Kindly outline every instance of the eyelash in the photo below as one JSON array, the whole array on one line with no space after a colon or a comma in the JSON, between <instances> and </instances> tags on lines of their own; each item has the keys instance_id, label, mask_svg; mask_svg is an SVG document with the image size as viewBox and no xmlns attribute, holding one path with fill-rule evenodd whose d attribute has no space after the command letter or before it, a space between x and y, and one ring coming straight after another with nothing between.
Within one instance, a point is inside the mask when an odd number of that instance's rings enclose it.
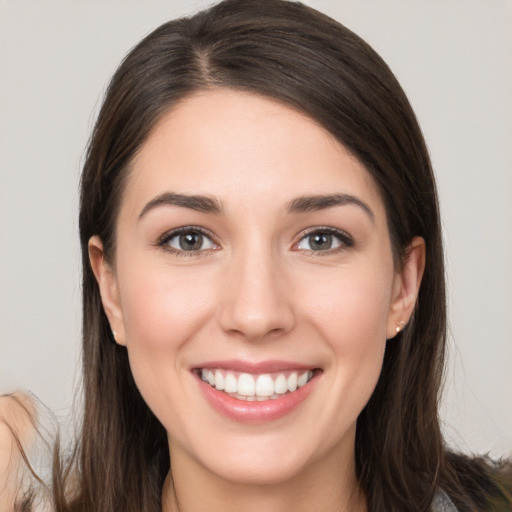
<instances>
[{"instance_id":1,"label":"eyelash","mask_svg":"<svg viewBox=\"0 0 512 512\"><path fill-rule=\"evenodd\" d=\"M218 244L211 233L203 228L196 226L185 226L183 227L174 229L161 236L157 243L158 246L177 256L184 257L198 256L201 253L206 253L219 248ZM351 236L345 232L335 228L324 226L317 226L309 229L303 232L298 240L293 245L294 250L299 251L304 251L311 255L318 256L324 256L343 251L354 246L354 242ZM178 249L170 246L169 242L174 238L187 233L190 234L199 234L211 242L216 247L212 248L193 250L188 250ZM336 239L340 244L340 246L324 250L302 249L297 248L302 241L316 234L328 235Z\"/></svg>"},{"instance_id":2,"label":"eyelash","mask_svg":"<svg viewBox=\"0 0 512 512\"><path fill-rule=\"evenodd\" d=\"M334 228L325 226L315 227L311 228L302 233L298 241L292 247L297 247L300 243L302 241L313 235L318 234L328 235L338 240L340 246L324 250L301 249L311 255L318 256L325 256L344 251L354 246L354 240L349 234L344 231Z\"/></svg>"},{"instance_id":3,"label":"eyelash","mask_svg":"<svg viewBox=\"0 0 512 512\"><path fill-rule=\"evenodd\" d=\"M158 241L157 245L167 251L177 256L184 257L198 256L199 254L209 252L218 248L218 244L211 233L203 228L196 226L186 226L174 229L163 234ZM170 246L169 243L172 239L184 234L199 234L211 242L216 248L201 249L199 250L188 250L190 251L175 248Z\"/></svg>"}]
</instances>

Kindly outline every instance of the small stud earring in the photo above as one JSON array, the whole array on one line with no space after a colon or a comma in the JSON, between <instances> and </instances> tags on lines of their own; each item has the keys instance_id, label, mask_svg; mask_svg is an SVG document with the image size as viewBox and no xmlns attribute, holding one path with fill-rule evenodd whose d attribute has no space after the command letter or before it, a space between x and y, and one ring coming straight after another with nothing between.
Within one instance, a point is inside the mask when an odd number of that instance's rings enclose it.
<instances>
[{"instance_id":1,"label":"small stud earring","mask_svg":"<svg viewBox=\"0 0 512 512\"><path fill-rule=\"evenodd\" d=\"M396 327L395 331L398 333L401 331L405 324L405 321L398 321Z\"/></svg>"},{"instance_id":2,"label":"small stud earring","mask_svg":"<svg viewBox=\"0 0 512 512\"><path fill-rule=\"evenodd\" d=\"M117 335L116 331L112 330L112 334L114 338L115 340L117 336Z\"/></svg>"}]
</instances>

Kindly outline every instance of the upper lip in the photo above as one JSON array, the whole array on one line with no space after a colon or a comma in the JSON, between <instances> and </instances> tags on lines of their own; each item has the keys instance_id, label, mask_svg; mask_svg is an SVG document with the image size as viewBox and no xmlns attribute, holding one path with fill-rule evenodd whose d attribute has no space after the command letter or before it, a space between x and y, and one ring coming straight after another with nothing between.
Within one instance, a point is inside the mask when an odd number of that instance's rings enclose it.
<instances>
[{"instance_id":1,"label":"upper lip","mask_svg":"<svg viewBox=\"0 0 512 512\"><path fill-rule=\"evenodd\" d=\"M255 362L240 360L223 360L221 361L209 361L202 363L193 366L193 369L224 369L230 371L245 373L256 374L272 373L282 371L303 371L316 369L317 366L308 364L304 364L295 362L278 360L271 360Z\"/></svg>"}]
</instances>

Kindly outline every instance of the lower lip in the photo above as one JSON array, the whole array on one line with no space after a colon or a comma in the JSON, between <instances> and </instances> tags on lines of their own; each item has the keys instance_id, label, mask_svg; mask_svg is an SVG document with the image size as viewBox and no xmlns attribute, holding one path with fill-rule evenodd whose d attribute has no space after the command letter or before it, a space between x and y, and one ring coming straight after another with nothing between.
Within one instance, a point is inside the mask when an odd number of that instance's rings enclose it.
<instances>
[{"instance_id":1,"label":"lower lip","mask_svg":"<svg viewBox=\"0 0 512 512\"><path fill-rule=\"evenodd\" d=\"M317 373L307 384L293 392L287 393L276 399L270 399L263 401L248 401L236 399L221 391L219 391L207 383L203 381L197 375L197 380L200 388L203 394L213 408L223 415L235 421L248 424L261 424L277 420L285 416L295 410L307 398L314 387L319 376Z\"/></svg>"}]
</instances>

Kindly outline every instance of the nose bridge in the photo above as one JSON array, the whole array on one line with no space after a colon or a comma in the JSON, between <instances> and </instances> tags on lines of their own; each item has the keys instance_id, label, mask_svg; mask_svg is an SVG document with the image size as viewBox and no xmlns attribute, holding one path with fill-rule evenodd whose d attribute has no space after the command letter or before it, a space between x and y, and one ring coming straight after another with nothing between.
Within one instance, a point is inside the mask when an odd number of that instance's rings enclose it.
<instances>
[{"instance_id":1,"label":"nose bridge","mask_svg":"<svg viewBox=\"0 0 512 512\"><path fill-rule=\"evenodd\" d=\"M253 240L251 244L244 247L234 253L226 275L227 284L225 291L221 314L221 324L224 331L235 332L251 340L259 340L271 333L275 334L289 331L295 322L291 298L287 292L285 277L280 264L279 257L275 255L269 246Z\"/></svg>"}]
</instances>

